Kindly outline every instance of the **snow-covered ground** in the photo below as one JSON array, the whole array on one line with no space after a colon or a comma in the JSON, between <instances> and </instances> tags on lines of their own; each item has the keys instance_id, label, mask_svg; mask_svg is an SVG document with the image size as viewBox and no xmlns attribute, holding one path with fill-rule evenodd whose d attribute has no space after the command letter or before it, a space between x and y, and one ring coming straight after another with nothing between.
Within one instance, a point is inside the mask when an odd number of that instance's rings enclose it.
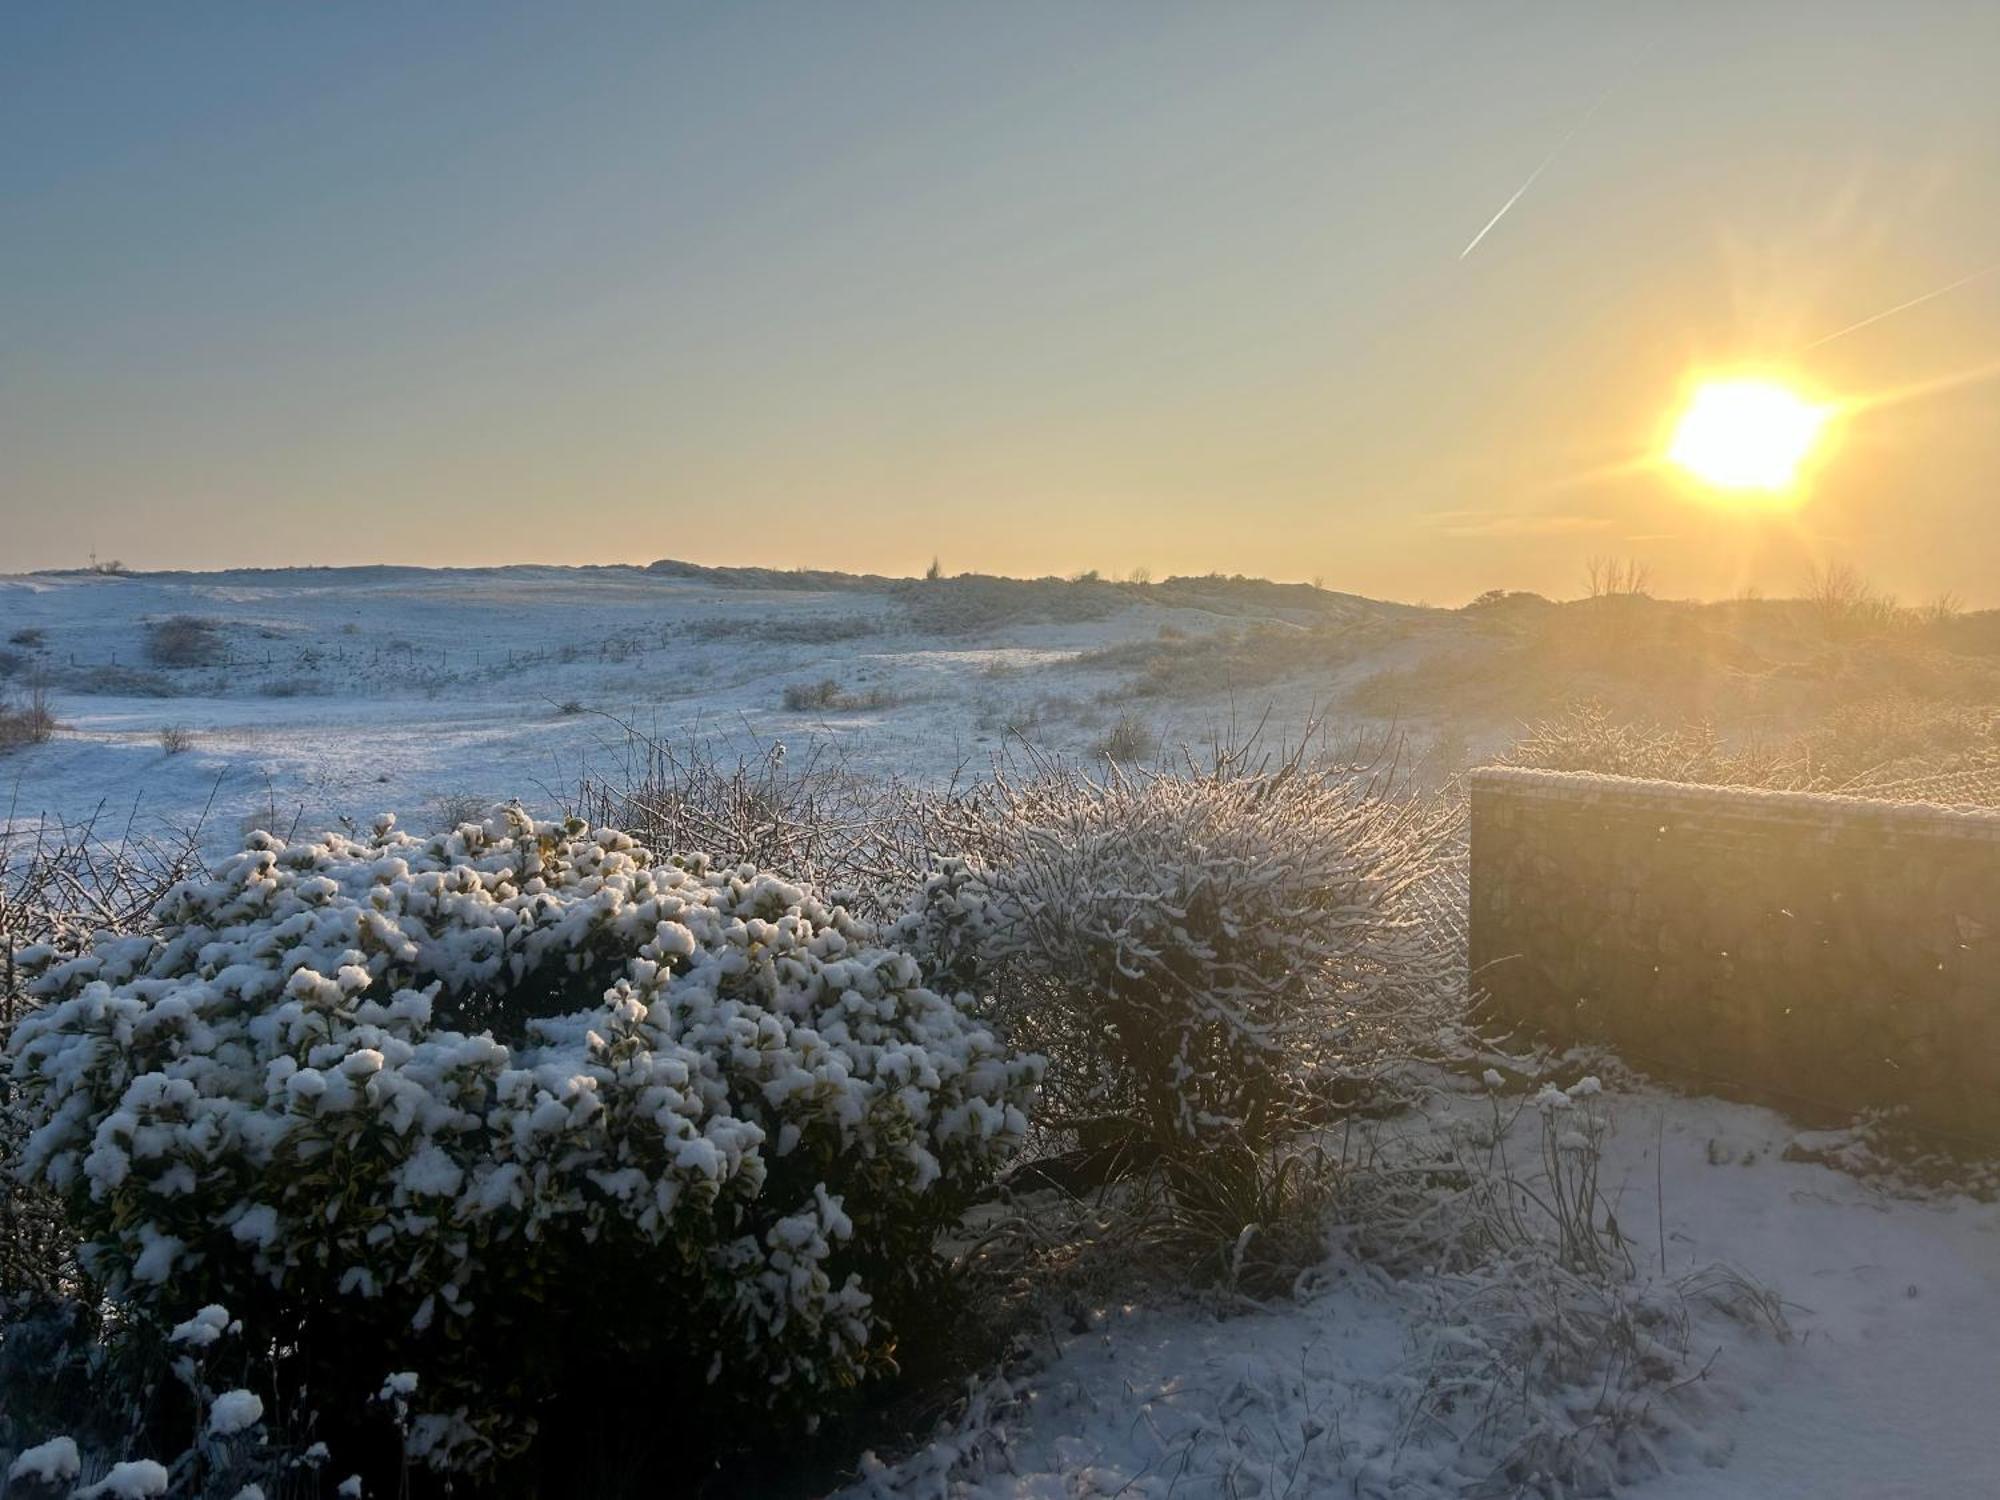
<instances>
[{"instance_id":1,"label":"snow-covered ground","mask_svg":"<svg viewBox=\"0 0 2000 1500\"><path fill-rule=\"evenodd\" d=\"M1236 621L1140 602L1103 620L1058 624L1026 620L978 632L920 632L889 593L865 589L752 588L631 568L514 568L469 570L374 568L131 575L0 575L0 649L19 657L9 690L35 672L50 679L61 731L52 743L0 758L0 811L76 819L103 803L109 823L186 821L208 804L211 845L233 841L248 820L312 827L393 810L417 827L446 803L517 798L546 815L586 772L617 773L631 750L622 723L666 740L700 735L738 755L810 741L830 742L855 769L934 781L986 765L1017 725L1049 750L1085 751L1120 714L1118 672L1068 666L1080 652L1175 631L1198 635ZM227 659L216 666L157 668L146 659L146 625L183 614L216 623ZM1163 739L1197 741L1264 706L1212 696L1139 705ZM1278 729L1295 726L1366 668L1352 662L1275 693ZM787 712L784 688L828 679L886 706L838 711ZM192 731L193 749L167 756L158 733L171 724ZM7 644L22 632L40 632L32 648Z\"/></svg>"},{"instance_id":2,"label":"snow-covered ground","mask_svg":"<svg viewBox=\"0 0 2000 1500\"><path fill-rule=\"evenodd\" d=\"M1130 706L1166 739L1199 741L1230 719L1254 721L1271 701L1278 735L1396 656L1394 636L1258 695L1121 696L1128 675L1076 661L1095 648L1242 623L1145 600L1080 624L1022 619L978 632L924 632L886 589L757 587L636 568L442 571L404 569L0 578L0 648L16 655L1 694L35 674L50 681L61 731L49 743L0 754L0 794L18 820L83 817L101 805L111 825L184 826L204 811L210 848L231 845L249 822L320 826L392 810L417 827L471 801L517 797L546 813L587 773L617 775L631 752L624 724L666 739L698 734L740 753L831 742L856 770L935 781L984 766L1020 724L1045 748L1082 753ZM1663 1203L1668 1274L1715 1262L1731 1265L1784 1297L1793 1335L1787 1344L1716 1318L1694 1329L1716 1352L1700 1388L1700 1417L1662 1442L1667 1472L1632 1491L1650 1499L2000 1495L2000 1207L1951 1196L1898 1196L1860 1177L1783 1156L1792 1126L1756 1109L1637 1090L1618 1095L1607 1170L1630 1241L1657 1263ZM1410 1391L1436 1358L1434 1289L1331 1269L1299 1302L1226 1319L1177 1309L1111 1307L1007 1393L986 1391L960 1438L981 1440L973 1494L1461 1494L1434 1445L1401 1429ZM215 621L227 658L217 665L161 669L146 661L145 626L179 614ZM862 1486L936 1495L954 1455L939 1448ZM880 708L789 712L784 689L829 678ZM169 756L158 741L168 724L191 731L192 749Z\"/></svg>"},{"instance_id":3,"label":"snow-covered ground","mask_svg":"<svg viewBox=\"0 0 2000 1500\"><path fill-rule=\"evenodd\" d=\"M1902 1196L1830 1166L1785 1158L1796 1128L1765 1110L1637 1088L1603 1096L1613 1123L1603 1173L1643 1279L1659 1284L1720 1264L1782 1296L1788 1340L1712 1312L1695 1316L1688 1344L1697 1382L1657 1408L1663 1430L1652 1443L1662 1470L1622 1491L1645 1500L1886 1500L2000 1495L2000 1436L1992 1426L2000 1372L2000 1206L1957 1196ZM1414 1404L1454 1341L1479 1338L1478 1318L1423 1276L1396 1283L1336 1257L1297 1303L1221 1319L1209 1313L1110 1306L1031 1375L980 1393L959 1429L918 1457L862 1480L855 1495L1087 1496L1292 1495L1422 1496L1496 1493L1448 1440L1409 1421ZM1663 1217L1666 1276L1659 1275Z\"/></svg>"}]
</instances>

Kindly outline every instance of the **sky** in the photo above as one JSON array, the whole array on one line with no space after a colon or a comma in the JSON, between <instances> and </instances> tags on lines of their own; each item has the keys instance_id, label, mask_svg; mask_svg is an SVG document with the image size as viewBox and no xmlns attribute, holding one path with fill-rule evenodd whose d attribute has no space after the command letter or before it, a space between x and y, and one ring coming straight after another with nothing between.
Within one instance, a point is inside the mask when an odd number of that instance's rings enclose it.
<instances>
[{"instance_id":1,"label":"sky","mask_svg":"<svg viewBox=\"0 0 2000 1500\"><path fill-rule=\"evenodd\" d=\"M1839 560L1900 595L2000 606L2000 380L1962 377L2000 362L2000 273L1808 349L1824 336L2000 260L2000 5L1952 4L1064 4L101 5L81 0L0 8L0 572L118 557L133 567L688 560L877 571L1242 572L1445 604L1497 587L1577 594L1591 556L1638 558L1664 595L1796 592L1811 565ZM1649 462L1693 380L1754 368L1849 410L1795 507L1726 503Z\"/></svg>"}]
</instances>

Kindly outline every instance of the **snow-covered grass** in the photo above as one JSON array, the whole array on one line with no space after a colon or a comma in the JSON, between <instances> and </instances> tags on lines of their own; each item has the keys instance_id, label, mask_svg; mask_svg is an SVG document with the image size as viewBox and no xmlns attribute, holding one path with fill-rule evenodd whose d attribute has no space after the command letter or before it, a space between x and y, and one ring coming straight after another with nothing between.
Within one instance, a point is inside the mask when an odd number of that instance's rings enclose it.
<instances>
[{"instance_id":1,"label":"snow-covered grass","mask_svg":"<svg viewBox=\"0 0 2000 1500\"><path fill-rule=\"evenodd\" d=\"M616 776L632 749L625 724L661 741L709 740L731 756L824 742L854 770L940 784L985 762L1021 732L1048 749L1086 754L1120 718L1121 677L1078 658L1122 642L1158 641L1162 627L1198 643L1262 599L1109 585L1084 619L1016 608L973 630L964 617L910 606L909 585L774 588L664 570L522 568L441 571L382 568L188 574L0 576L0 636L21 635L35 644L11 649L47 688L59 729L51 742L0 754L0 812L76 820L101 804L150 826L207 812L211 852L233 848L247 821L311 830L344 818L363 828L384 809L411 817L452 797L516 798L548 816L583 775ZM1146 710L1158 745L1205 741L1243 710L1222 677ZM1278 701L1273 730L1297 729L1359 669L1344 658L1257 694ZM212 627L223 657L210 665L156 666L146 655L154 626L184 618ZM786 707L788 688L837 681L837 702ZM192 739L184 753L163 754L161 732L174 727ZM1288 593L1271 607L1297 609Z\"/></svg>"}]
</instances>

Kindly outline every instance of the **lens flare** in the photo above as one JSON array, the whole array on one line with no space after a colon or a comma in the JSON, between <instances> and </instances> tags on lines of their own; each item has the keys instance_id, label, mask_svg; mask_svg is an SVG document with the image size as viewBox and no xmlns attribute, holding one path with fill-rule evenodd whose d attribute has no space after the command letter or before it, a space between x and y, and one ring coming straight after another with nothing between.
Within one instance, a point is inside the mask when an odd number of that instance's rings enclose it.
<instances>
[{"instance_id":1,"label":"lens flare","mask_svg":"<svg viewBox=\"0 0 2000 1500\"><path fill-rule=\"evenodd\" d=\"M1665 454L1669 460L1705 484L1724 491L1783 495L1796 487L1800 470L1817 443L1835 408L1813 403L1782 385L1761 379L1732 379L1707 382L1697 388L1676 425Z\"/></svg>"}]
</instances>

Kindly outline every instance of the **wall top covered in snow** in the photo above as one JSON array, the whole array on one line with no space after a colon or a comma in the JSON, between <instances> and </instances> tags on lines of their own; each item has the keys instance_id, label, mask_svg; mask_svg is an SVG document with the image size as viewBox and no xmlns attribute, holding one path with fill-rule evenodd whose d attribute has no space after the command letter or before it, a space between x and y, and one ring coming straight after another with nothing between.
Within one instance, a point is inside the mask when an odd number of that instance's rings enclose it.
<instances>
[{"instance_id":1,"label":"wall top covered in snow","mask_svg":"<svg viewBox=\"0 0 2000 1500\"><path fill-rule=\"evenodd\" d=\"M1683 783L1579 771L1549 770L1507 766L1476 767L1468 777L1474 788L1504 789L1509 796L1566 801L1592 800L1680 809L1726 811L1736 815L1820 824L1857 823L1915 828L1973 838L2000 839L2000 808L1956 807L1918 801L1898 801L1839 794Z\"/></svg>"}]
</instances>

